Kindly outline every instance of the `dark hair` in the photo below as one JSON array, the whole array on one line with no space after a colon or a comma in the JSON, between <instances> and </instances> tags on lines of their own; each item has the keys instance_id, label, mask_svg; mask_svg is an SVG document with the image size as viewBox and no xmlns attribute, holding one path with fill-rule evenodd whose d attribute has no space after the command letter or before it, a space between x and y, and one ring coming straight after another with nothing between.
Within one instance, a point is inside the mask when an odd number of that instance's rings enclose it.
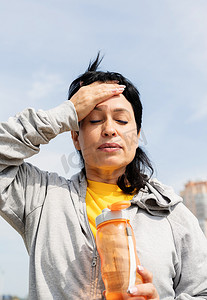
<instances>
[{"instance_id":1,"label":"dark hair","mask_svg":"<svg viewBox=\"0 0 207 300\"><path fill-rule=\"evenodd\" d=\"M134 113L137 126L137 134L140 130L142 121L142 106L137 88L127 79L119 73L98 71L97 70L103 58L104 57L100 58L100 54L99 52L95 60L89 63L89 66L86 72L73 81L69 87L68 100L79 90L81 86L85 86L97 81L104 82L118 80L119 84L127 86L126 87L123 94L127 100L131 103ZM138 192L141 188L145 186L145 182L149 180L153 173L153 168L149 159L142 149L138 147L134 158L132 162L127 165L125 172L122 176L119 177L117 183L121 190L127 194L130 194L135 191ZM84 160L81 151L79 152L83 165L84 166ZM146 170L148 170L151 176L146 175ZM85 167L82 168L85 175Z\"/></svg>"}]
</instances>

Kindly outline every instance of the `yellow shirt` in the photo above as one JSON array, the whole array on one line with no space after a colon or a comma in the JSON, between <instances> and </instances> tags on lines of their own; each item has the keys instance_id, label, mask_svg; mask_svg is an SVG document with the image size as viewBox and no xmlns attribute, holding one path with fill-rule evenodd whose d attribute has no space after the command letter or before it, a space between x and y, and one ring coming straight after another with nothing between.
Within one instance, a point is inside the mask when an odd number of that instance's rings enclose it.
<instances>
[{"instance_id":1,"label":"yellow shirt","mask_svg":"<svg viewBox=\"0 0 207 300\"><path fill-rule=\"evenodd\" d=\"M125 200L126 201L130 201L133 197L135 195L129 195L124 193L118 186L118 185L99 182L88 180L88 185L86 195L86 208L90 226L95 237L96 235L96 230L95 219L100 213L101 215L102 210L107 207L108 204L112 204L116 202Z\"/></svg>"}]
</instances>

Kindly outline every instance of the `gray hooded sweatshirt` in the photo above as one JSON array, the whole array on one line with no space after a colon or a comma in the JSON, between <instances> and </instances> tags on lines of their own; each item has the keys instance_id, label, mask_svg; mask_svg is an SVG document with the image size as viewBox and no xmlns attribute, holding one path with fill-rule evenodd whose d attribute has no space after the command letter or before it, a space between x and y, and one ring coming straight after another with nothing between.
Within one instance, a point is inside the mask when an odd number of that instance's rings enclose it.
<instances>
[{"instance_id":1,"label":"gray hooded sweatshirt","mask_svg":"<svg viewBox=\"0 0 207 300\"><path fill-rule=\"evenodd\" d=\"M52 173L42 171L30 164L24 162L24 159L38 153L42 144L46 144L53 138L62 132L79 129L75 108L69 100L59 106L48 111L41 111L36 112L32 109L27 109L0 125L0 215L19 232L23 239L30 258L29 281L29 300L52 300L105 299L102 295L104 288L100 270L100 259L96 249L95 239L91 231L87 217L85 199L87 184L85 176L81 173L74 176L69 180ZM181 198L174 193L172 189L160 183L155 179L148 182L131 201L132 205L127 210L130 221L135 232L137 251L141 264L153 273L154 283L161 299L207 299L207 241L199 227L197 220L183 204Z\"/></svg>"}]
</instances>

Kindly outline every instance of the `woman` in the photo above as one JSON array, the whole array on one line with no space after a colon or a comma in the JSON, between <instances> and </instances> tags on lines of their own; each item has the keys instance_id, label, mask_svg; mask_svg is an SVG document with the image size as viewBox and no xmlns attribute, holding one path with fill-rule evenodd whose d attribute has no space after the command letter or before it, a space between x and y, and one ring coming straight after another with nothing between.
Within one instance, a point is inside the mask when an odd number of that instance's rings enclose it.
<instances>
[{"instance_id":1,"label":"woman","mask_svg":"<svg viewBox=\"0 0 207 300\"><path fill-rule=\"evenodd\" d=\"M144 280L143 284L131 288L129 298L140 299L178 299L207 299L207 242L201 231L195 218L181 202L180 198L172 190L146 175L145 168L152 170L149 160L138 145L142 114L142 107L137 89L121 74L96 71L100 61L98 56L94 63L89 65L89 69L72 83L69 92L69 100L52 110L36 112L32 109L27 109L6 123L2 123L0 129L1 138L0 142L1 166L0 188L1 192L0 202L1 214L22 236L30 256L30 276L29 299L98 299L103 299L104 287L100 271L100 259L97 253L95 242L96 230L94 224L95 218L107 204L121 200L131 200L131 207L127 210L129 218L134 230L137 243L137 250L142 266L137 267ZM39 152L39 145L47 143L60 133L71 130L73 142L82 157L83 170L68 180L53 173L44 172L22 160Z\"/></svg>"}]
</instances>

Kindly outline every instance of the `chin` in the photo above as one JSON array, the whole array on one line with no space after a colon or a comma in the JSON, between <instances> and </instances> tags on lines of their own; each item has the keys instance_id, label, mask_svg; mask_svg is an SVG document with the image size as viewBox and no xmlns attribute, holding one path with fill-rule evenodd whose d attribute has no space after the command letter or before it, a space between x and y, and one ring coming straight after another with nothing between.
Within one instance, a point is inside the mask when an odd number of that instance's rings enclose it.
<instances>
[{"instance_id":1,"label":"chin","mask_svg":"<svg viewBox=\"0 0 207 300\"><path fill-rule=\"evenodd\" d=\"M127 164L125 163L121 163L119 159L119 162L110 161L109 163L109 161L100 163L97 167L103 170L103 169L108 170L115 170L120 168L124 168L126 167L128 163Z\"/></svg>"}]
</instances>

